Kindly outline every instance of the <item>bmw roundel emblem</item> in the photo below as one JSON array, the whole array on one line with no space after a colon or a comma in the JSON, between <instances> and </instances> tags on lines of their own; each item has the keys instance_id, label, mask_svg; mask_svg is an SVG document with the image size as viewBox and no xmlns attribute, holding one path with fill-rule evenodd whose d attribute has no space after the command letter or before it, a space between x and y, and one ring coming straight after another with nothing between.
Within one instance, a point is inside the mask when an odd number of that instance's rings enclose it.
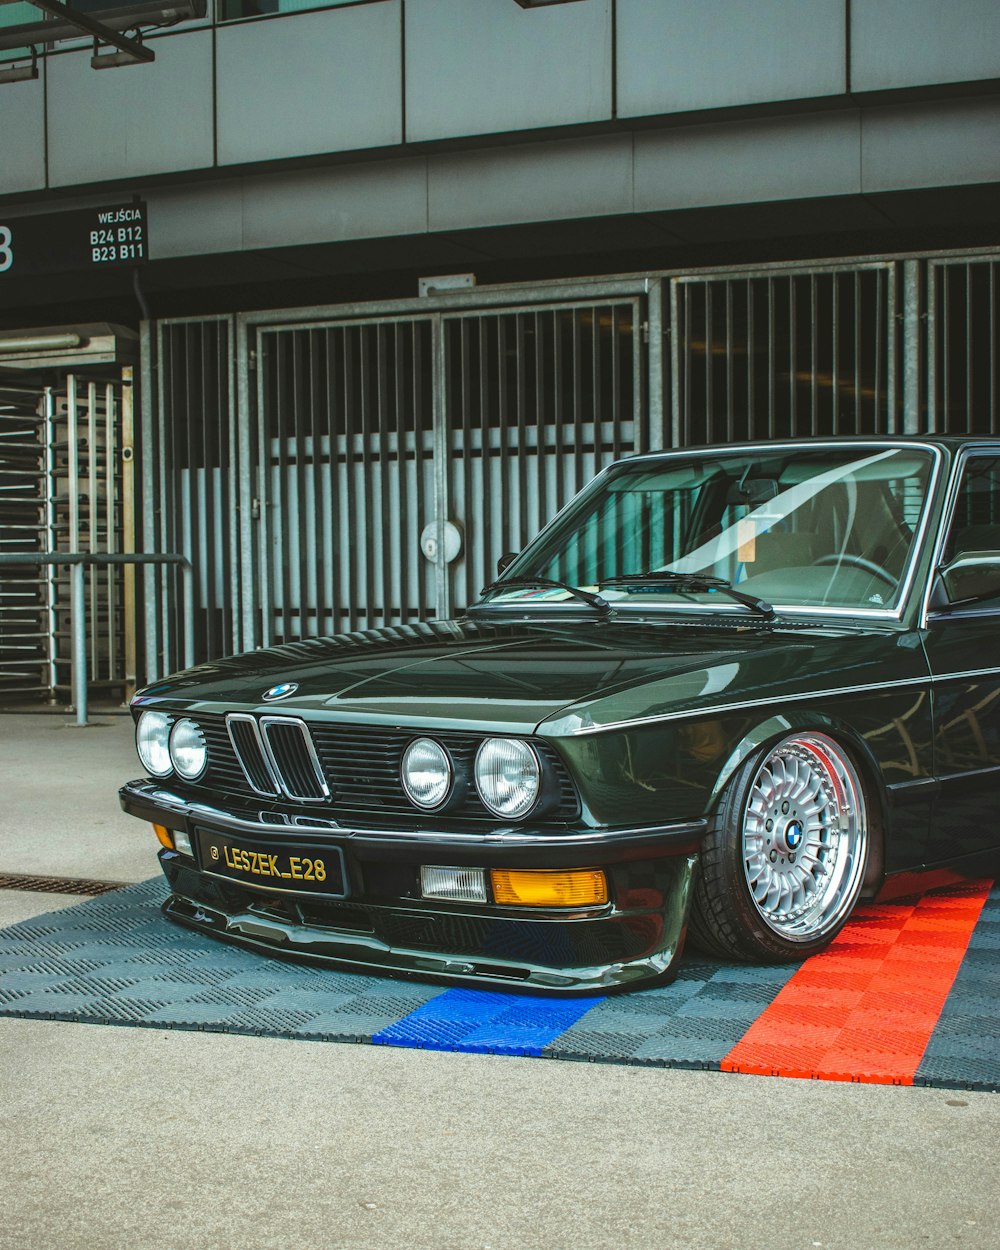
<instances>
[{"instance_id":1,"label":"bmw roundel emblem","mask_svg":"<svg viewBox=\"0 0 1000 1250\"><path fill-rule=\"evenodd\" d=\"M262 697L264 701L275 701L286 697L294 693L298 688L298 684L293 682L285 682L274 686L263 693Z\"/></svg>"}]
</instances>

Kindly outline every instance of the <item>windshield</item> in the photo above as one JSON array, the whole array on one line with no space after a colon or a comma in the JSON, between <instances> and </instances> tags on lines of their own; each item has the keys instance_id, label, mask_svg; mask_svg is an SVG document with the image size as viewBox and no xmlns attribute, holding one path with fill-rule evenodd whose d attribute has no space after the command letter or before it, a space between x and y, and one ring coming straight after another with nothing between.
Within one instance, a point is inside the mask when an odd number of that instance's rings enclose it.
<instances>
[{"instance_id":1,"label":"windshield","mask_svg":"<svg viewBox=\"0 0 1000 1250\"><path fill-rule=\"evenodd\" d=\"M769 607L887 612L898 606L926 498L934 458L926 448L872 447L761 448L700 456L681 455L617 465L587 488L549 530L523 552L486 597L489 605L572 603L569 591L553 585L530 585L532 577L599 594L615 609L694 608L742 612L752 610L735 601L726 586Z\"/></svg>"}]
</instances>

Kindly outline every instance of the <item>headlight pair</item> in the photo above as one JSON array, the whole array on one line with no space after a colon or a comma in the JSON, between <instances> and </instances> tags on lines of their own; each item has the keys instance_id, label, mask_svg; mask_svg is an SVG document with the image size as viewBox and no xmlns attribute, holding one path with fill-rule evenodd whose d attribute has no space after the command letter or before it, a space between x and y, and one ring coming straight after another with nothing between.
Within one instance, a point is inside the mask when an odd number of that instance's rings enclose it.
<instances>
[{"instance_id":1,"label":"headlight pair","mask_svg":"<svg viewBox=\"0 0 1000 1250\"><path fill-rule=\"evenodd\" d=\"M489 738L477 750L473 772L476 789L484 805L495 815L509 819L518 819L528 814L536 804L541 790L542 774L538 756L528 742L512 738ZM405 792L414 805L425 810L438 810L446 804L453 790L455 772L451 757L444 747L431 738L419 738L411 742L404 752L401 767L401 779Z\"/></svg>"},{"instance_id":2,"label":"headlight pair","mask_svg":"<svg viewBox=\"0 0 1000 1250\"><path fill-rule=\"evenodd\" d=\"M175 719L164 713L153 711L146 711L141 714L136 727L136 746L142 764L152 776L163 778L175 771L184 780L195 781L202 776L207 766L207 745L204 733L194 720L187 718Z\"/></svg>"}]
</instances>

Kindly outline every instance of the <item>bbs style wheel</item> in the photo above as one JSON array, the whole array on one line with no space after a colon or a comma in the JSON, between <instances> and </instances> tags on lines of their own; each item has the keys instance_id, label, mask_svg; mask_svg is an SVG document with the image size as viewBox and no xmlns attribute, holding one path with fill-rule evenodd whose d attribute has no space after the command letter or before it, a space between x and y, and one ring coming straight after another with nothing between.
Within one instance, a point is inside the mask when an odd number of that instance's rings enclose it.
<instances>
[{"instance_id":1,"label":"bbs style wheel","mask_svg":"<svg viewBox=\"0 0 1000 1250\"><path fill-rule=\"evenodd\" d=\"M704 841L691 918L692 937L704 947L726 957L773 962L803 958L828 944L850 916L862 889L869 851L869 829L863 785L845 749L821 732L802 732L790 735L748 761L731 779L720 801L711 832Z\"/></svg>"}]
</instances>

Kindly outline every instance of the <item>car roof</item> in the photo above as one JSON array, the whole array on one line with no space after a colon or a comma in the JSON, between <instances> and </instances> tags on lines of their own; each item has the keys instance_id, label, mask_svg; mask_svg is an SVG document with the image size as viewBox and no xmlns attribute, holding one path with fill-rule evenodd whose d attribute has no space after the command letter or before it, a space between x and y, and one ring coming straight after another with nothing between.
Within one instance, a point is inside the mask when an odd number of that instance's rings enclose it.
<instances>
[{"instance_id":1,"label":"car roof","mask_svg":"<svg viewBox=\"0 0 1000 1250\"><path fill-rule=\"evenodd\" d=\"M865 435L795 436L730 443L697 445L650 451L623 458L615 463L631 463L636 461L682 455L713 454L738 455L745 452L766 451L800 446L805 450L813 450L818 447L865 446L934 447L954 454L966 447L988 447L1000 454L1000 438L988 435L962 434L871 434Z\"/></svg>"}]
</instances>

